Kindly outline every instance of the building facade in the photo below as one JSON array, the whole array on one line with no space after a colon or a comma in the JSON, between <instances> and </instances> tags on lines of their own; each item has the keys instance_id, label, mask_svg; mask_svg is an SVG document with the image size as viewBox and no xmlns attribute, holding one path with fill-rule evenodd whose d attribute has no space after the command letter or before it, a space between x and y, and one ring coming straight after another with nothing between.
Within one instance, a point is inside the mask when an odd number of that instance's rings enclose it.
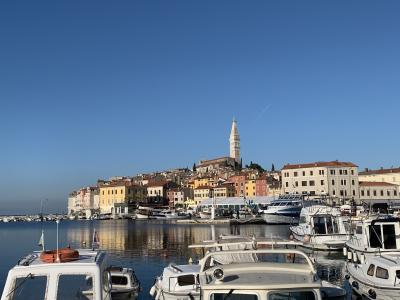
<instances>
[{"instance_id":1,"label":"building facade","mask_svg":"<svg viewBox=\"0 0 400 300\"><path fill-rule=\"evenodd\" d=\"M228 181L232 183L235 189L235 196L237 197L241 197L245 196L245 191L246 175L244 174L237 174L239 175L234 175L228 178Z\"/></svg>"},{"instance_id":2,"label":"building facade","mask_svg":"<svg viewBox=\"0 0 400 300\"><path fill-rule=\"evenodd\" d=\"M398 185L385 182L369 181L359 181L360 193L360 201L368 203L379 203L391 201L396 200L400 200L398 188Z\"/></svg>"},{"instance_id":3,"label":"building facade","mask_svg":"<svg viewBox=\"0 0 400 300\"><path fill-rule=\"evenodd\" d=\"M235 193L235 188L232 184L226 183L228 184L223 184L213 188L213 194L215 198L221 198L234 197Z\"/></svg>"},{"instance_id":4,"label":"building facade","mask_svg":"<svg viewBox=\"0 0 400 300\"><path fill-rule=\"evenodd\" d=\"M386 169L380 168L382 169L374 170L370 170L366 169L365 171L361 172L359 172L359 180L362 181L385 182L399 186L400 186L400 168L392 168Z\"/></svg>"},{"instance_id":5,"label":"building facade","mask_svg":"<svg viewBox=\"0 0 400 300\"><path fill-rule=\"evenodd\" d=\"M348 162L331 161L329 162L319 162L300 164L287 164L282 169L282 189L284 194L301 194L313 196L327 196L331 198L343 200L350 199L359 200L359 191L358 168L355 164Z\"/></svg>"}]
</instances>

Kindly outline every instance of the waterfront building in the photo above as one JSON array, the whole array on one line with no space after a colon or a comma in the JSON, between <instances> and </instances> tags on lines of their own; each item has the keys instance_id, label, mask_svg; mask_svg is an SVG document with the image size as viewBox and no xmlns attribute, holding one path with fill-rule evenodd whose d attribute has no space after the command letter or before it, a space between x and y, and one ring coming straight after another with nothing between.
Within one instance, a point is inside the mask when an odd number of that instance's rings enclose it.
<instances>
[{"instance_id":1,"label":"waterfront building","mask_svg":"<svg viewBox=\"0 0 400 300\"><path fill-rule=\"evenodd\" d=\"M179 206L183 207L186 200L193 199L193 190L189 188L172 188L167 191L167 197L169 201L169 206L172 208Z\"/></svg>"},{"instance_id":2,"label":"waterfront building","mask_svg":"<svg viewBox=\"0 0 400 300\"><path fill-rule=\"evenodd\" d=\"M209 177L199 177L195 179L194 180L194 189L195 189L201 186L209 186L211 182L212 180L213 182L213 178Z\"/></svg>"},{"instance_id":3,"label":"waterfront building","mask_svg":"<svg viewBox=\"0 0 400 300\"><path fill-rule=\"evenodd\" d=\"M255 173L248 173L247 176L245 184L245 196L248 197L256 196L256 182L257 174Z\"/></svg>"},{"instance_id":4,"label":"waterfront building","mask_svg":"<svg viewBox=\"0 0 400 300\"><path fill-rule=\"evenodd\" d=\"M369 181L359 181L360 195L360 201L370 204L381 203L387 203L391 202L395 200L399 201L400 200L398 188L398 185L385 182Z\"/></svg>"},{"instance_id":5,"label":"waterfront building","mask_svg":"<svg viewBox=\"0 0 400 300\"><path fill-rule=\"evenodd\" d=\"M147 196L146 203L142 203L144 204L151 205L168 205L169 201L167 193L168 189L176 188L178 187L176 183L169 181L153 181L155 182L150 182L147 186Z\"/></svg>"},{"instance_id":6,"label":"waterfront building","mask_svg":"<svg viewBox=\"0 0 400 300\"><path fill-rule=\"evenodd\" d=\"M230 157L234 159L235 160L237 164L239 164L241 159L240 156L240 139L237 127L237 123L235 119L233 119L232 123L230 136L229 140L230 146Z\"/></svg>"},{"instance_id":7,"label":"waterfront building","mask_svg":"<svg viewBox=\"0 0 400 300\"><path fill-rule=\"evenodd\" d=\"M235 195L235 188L233 184L231 183L225 183L223 184L222 184L213 188L213 194L215 198L221 198L234 197Z\"/></svg>"},{"instance_id":8,"label":"waterfront building","mask_svg":"<svg viewBox=\"0 0 400 300\"><path fill-rule=\"evenodd\" d=\"M269 175L267 173L260 175L256 180L256 196L271 196L276 197L280 195L281 193L281 186L280 181L273 176Z\"/></svg>"},{"instance_id":9,"label":"waterfront building","mask_svg":"<svg viewBox=\"0 0 400 300\"><path fill-rule=\"evenodd\" d=\"M328 162L319 162L296 164L287 164L282 169L282 189L285 194L301 194L313 196L327 196L332 199L343 200L350 199L359 200L359 185L357 165L350 162L330 161Z\"/></svg>"},{"instance_id":10,"label":"waterfront building","mask_svg":"<svg viewBox=\"0 0 400 300\"><path fill-rule=\"evenodd\" d=\"M142 186L134 184L130 182L126 181L113 181L111 182L107 182L99 186L100 204L100 209L101 213L110 213L114 214L127 213L131 209L133 209L139 202L143 201L146 197L146 188Z\"/></svg>"},{"instance_id":11,"label":"waterfront building","mask_svg":"<svg viewBox=\"0 0 400 300\"><path fill-rule=\"evenodd\" d=\"M235 168L236 166L236 162L234 158L230 157L221 157L217 158L208 160L200 160L196 168L196 172L199 174L204 174L212 172L216 172L220 169L225 168L223 167Z\"/></svg>"},{"instance_id":12,"label":"waterfront building","mask_svg":"<svg viewBox=\"0 0 400 300\"><path fill-rule=\"evenodd\" d=\"M359 172L359 181L363 181L386 182L392 184L396 184L394 185L400 186L400 167L398 168L391 168L385 169L383 168L375 170L371 170L367 169L363 172Z\"/></svg>"},{"instance_id":13,"label":"waterfront building","mask_svg":"<svg viewBox=\"0 0 400 300\"><path fill-rule=\"evenodd\" d=\"M245 194L245 188L246 178L246 174L243 173L239 173L239 174L231 176L228 179L228 181L233 183L235 190L235 197L243 197Z\"/></svg>"},{"instance_id":14,"label":"waterfront building","mask_svg":"<svg viewBox=\"0 0 400 300\"><path fill-rule=\"evenodd\" d=\"M202 200L210 198L212 195L212 187L206 186L200 186L194 189L194 200L197 206Z\"/></svg>"},{"instance_id":15,"label":"waterfront building","mask_svg":"<svg viewBox=\"0 0 400 300\"><path fill-rule=\"evenodd\" d=\"M77 202L77 193L78 192L74 191L70 193L68 197L68 214L70 215L81 210L80 203Z\"/></svg>"}]
</instances>

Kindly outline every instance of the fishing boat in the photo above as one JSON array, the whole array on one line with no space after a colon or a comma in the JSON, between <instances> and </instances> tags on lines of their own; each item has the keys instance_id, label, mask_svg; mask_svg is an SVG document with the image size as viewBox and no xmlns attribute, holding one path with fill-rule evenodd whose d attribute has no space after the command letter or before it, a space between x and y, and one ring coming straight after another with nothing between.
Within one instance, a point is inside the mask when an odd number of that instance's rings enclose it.
<instances>
[{"instance_id":1,"label":"fishing boat","mask_svg":"<svg viewBox=\"0 0 400 300\"><path fill-rule=\"evenodd\" d=\"M105 252L82 249L76 250L74 249L65 248L57 250L40 252L34 252L20 259L16 265L9 271L2 295L1 300L18 299L86 299L101 300L111 296L112 285L110 272L107 266L107 256Z\"/></svg>"},{"instance_id":2,"label":"fishing boat","mask_svg":"<svg viewBox=\"0 0 400 300\"><path fill-rule=\"evenodd\" d=\"M361 263L347 262L347 269L348 273L345 277L348 279L353 291L364 299L368 299L375 300L373 299L385 300L400 299L400 254L390 254L386 253L381 255L367 257Z\"/></svg>"},{"instance_id":3,"label":"fishing boat","mask_svg":"<svg viewBox=\"0 0 400 300\"><path fill-rule=\"evenodd\" d=\"M226 299L233 293L239 295L232 298L236 299L281 299L282 298L274 298L268 293L283 288L281 292L288 293L293 296L301 290L310 292L305 294L298 294L300 298L294 299L332 299L330 297L337 297L333 299L342 299L346 294L344 290L318 279L312 262L304 252L294 249L276 249L282 247L297 247L300 243L292 241L260 239L232 236L220 238L216 241L206 241L201 244L189 246L192 248L202 248L208 252L197 264L179 265L171 264L164 269L162 276L158 277L150 291L150 295L155 299L175 300L210 299ZM220 273L227 275L220 278L213 278L213 274ZM297 264L298 260L307 262L304 267ZM273 259L269 262L263 262L266 256ZM258 247L271 247L274 249L258 249ZM321 293L329 297L323 298ZM266 293L269 298L264 297ZM251 295L250 298L244 295Z\"/></svg>"},{"instance_id":4,"label":"fishing boat","mask_svg":"<svg viewBox=\"0 0 400 300\"><path fill-rule=\"evenodd\" d=\"M302 208L300 215L299 225L290 227L291 234L295 240L303 242L303 247L304 247L316 250L322 250L333 251L342 250L349 237L350 220L348 216L342 216L339 209L321 204L317 204Z\"/></svg>"},{"instance_id":5,"label":"fishing boat","mask_svg":"<svg viewBox=\"0 0 400 300\"><path fill-rule=\"evenodd\" d=\"M130 299L136 296L140 290L140 283L136 276L134 270L131 268L127 268L114 266L108 268L111 276L112 289L111 290L112 299L123 299L128 298Z\"/></svg>"},{"instance_id":6,"label":"fishing boat","mask_svg":"<svg viewBox=\"0 0 400 300\"><path fill-rule=\"evenodd\" d=\"M303 195L281 195L278 199L272 200L270 204L262 212L262 216L264 220L267 224L298 224L303 201Z\"/></svg>"},{"instance_id":7,"label":"fishing boat","mask_svg":"<svg viewBox=\"0 0 400 300\"><path fill-rule=\"evenodd\" d=\"M400 256L400 219L391 215L372 215L353 223L354 228L353 233L345 244L343 251L345 256L354 261L360 262L361 256L369 256L379 254L398 252Z\"/></svg>"}]
</instances>

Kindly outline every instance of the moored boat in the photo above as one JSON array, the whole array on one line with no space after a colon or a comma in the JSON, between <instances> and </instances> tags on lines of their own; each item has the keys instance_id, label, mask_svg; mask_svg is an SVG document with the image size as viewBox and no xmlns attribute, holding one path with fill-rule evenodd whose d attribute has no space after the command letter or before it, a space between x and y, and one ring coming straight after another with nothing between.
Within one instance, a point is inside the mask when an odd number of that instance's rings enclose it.
<instances>
[{"instance_id":1,"label":"moored boat","mask_svg":"<svg viewBox=\"0 0 400 300\"><path fill-rule=\"evenodd\" d=\"M277 199L272 201L268 204L267 208L262 211L263 212L262 216L264 220L267 224L298 224L303 201L303 195L282 195Z\"/></svg>"},{"instance_id":2,"label":"moored boat","mask_svg":"<svg viewBox=\"0 0 400 300\"><path fill-rule=\"evenodd\" d=\"M303 247L319 250L335 251L342 250L346 242L349 238L349 233L350 221L349 217L341 215L340 210L336 208L318 204L302 208L300 215L299 225L295 226L290 226L290 230L294 239L303 242Z\"/></svg>"}]
</instances>

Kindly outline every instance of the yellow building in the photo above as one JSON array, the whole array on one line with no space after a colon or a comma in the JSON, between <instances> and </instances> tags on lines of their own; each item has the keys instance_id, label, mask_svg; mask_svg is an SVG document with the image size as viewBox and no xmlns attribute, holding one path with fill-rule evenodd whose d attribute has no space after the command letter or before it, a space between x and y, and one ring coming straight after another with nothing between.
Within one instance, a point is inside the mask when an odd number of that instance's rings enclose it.
<instances>
[{"instance_id":1,"label":"yellow building","mask_svg":"<svg viewBox=\"0 0 400 300\"><path fill-rule=\"evenodd\" d=\"M245 196L251 197L256 195L256 181L255 177L251 178L246 179L245 186Z\"/></svg>"},{"instance_id":2,"label":"yellow building","mask_svg":"<svg viewBox=\"0 0 400 300\"><path fill-rule=\"evenodd\" d=\"M198 178L194 180L194 189L197 189L198 187L205 186L211 186L210 181L213 181L212 178L211 178L205 177L207 178Z\"/></svg>"},{"instance_id":3,"label":"yellow building","mask_svg":"<svg viewBox=\"0 0 400 300\"><path fill-rule=\"evenodd\" d=\"M110 182L100 185L99 189L100 191L99 195L100 199L100 209L101 213L115 213L115 204L120 203L129 203L138 202L144 200L146 196L146 188L138 185L134 185L128 182L121 181L119 182Z\"/></svg>"},{"instance_id":4,"label":"yellow building","mask_svg":"<svg viewBox=\"0 0 400 300\"><path fill-rule=\"evenodd\" d=\"M400 167L398 168L383 169L373 170L367 170L358 173L359 179L359 181L380 182L384 182L397 185L398 186L400 186Z\"/></svg>"},{"instance_id":5,"label":"yellow building","mask_svg":"<svg viewBox=\"0 0 400 300\"><path fill-rule=\"evenodd\" d=\"M207 186L200 186L194 189L194 200L197 206L202 200L212 197L211 196L211 194L212 188Z\"/></svg>"},{"instance_id":6,"label":"yellow building","mask_svg":"<svg viewBox=\"0 0 400 300\"><path fill-rule=\"evenodd\" d=\"M215 198L221 198L234 197L235 195L235 187L232 185L234 184L224 184L213 188Z\"/></svg>"}]
</instances>

